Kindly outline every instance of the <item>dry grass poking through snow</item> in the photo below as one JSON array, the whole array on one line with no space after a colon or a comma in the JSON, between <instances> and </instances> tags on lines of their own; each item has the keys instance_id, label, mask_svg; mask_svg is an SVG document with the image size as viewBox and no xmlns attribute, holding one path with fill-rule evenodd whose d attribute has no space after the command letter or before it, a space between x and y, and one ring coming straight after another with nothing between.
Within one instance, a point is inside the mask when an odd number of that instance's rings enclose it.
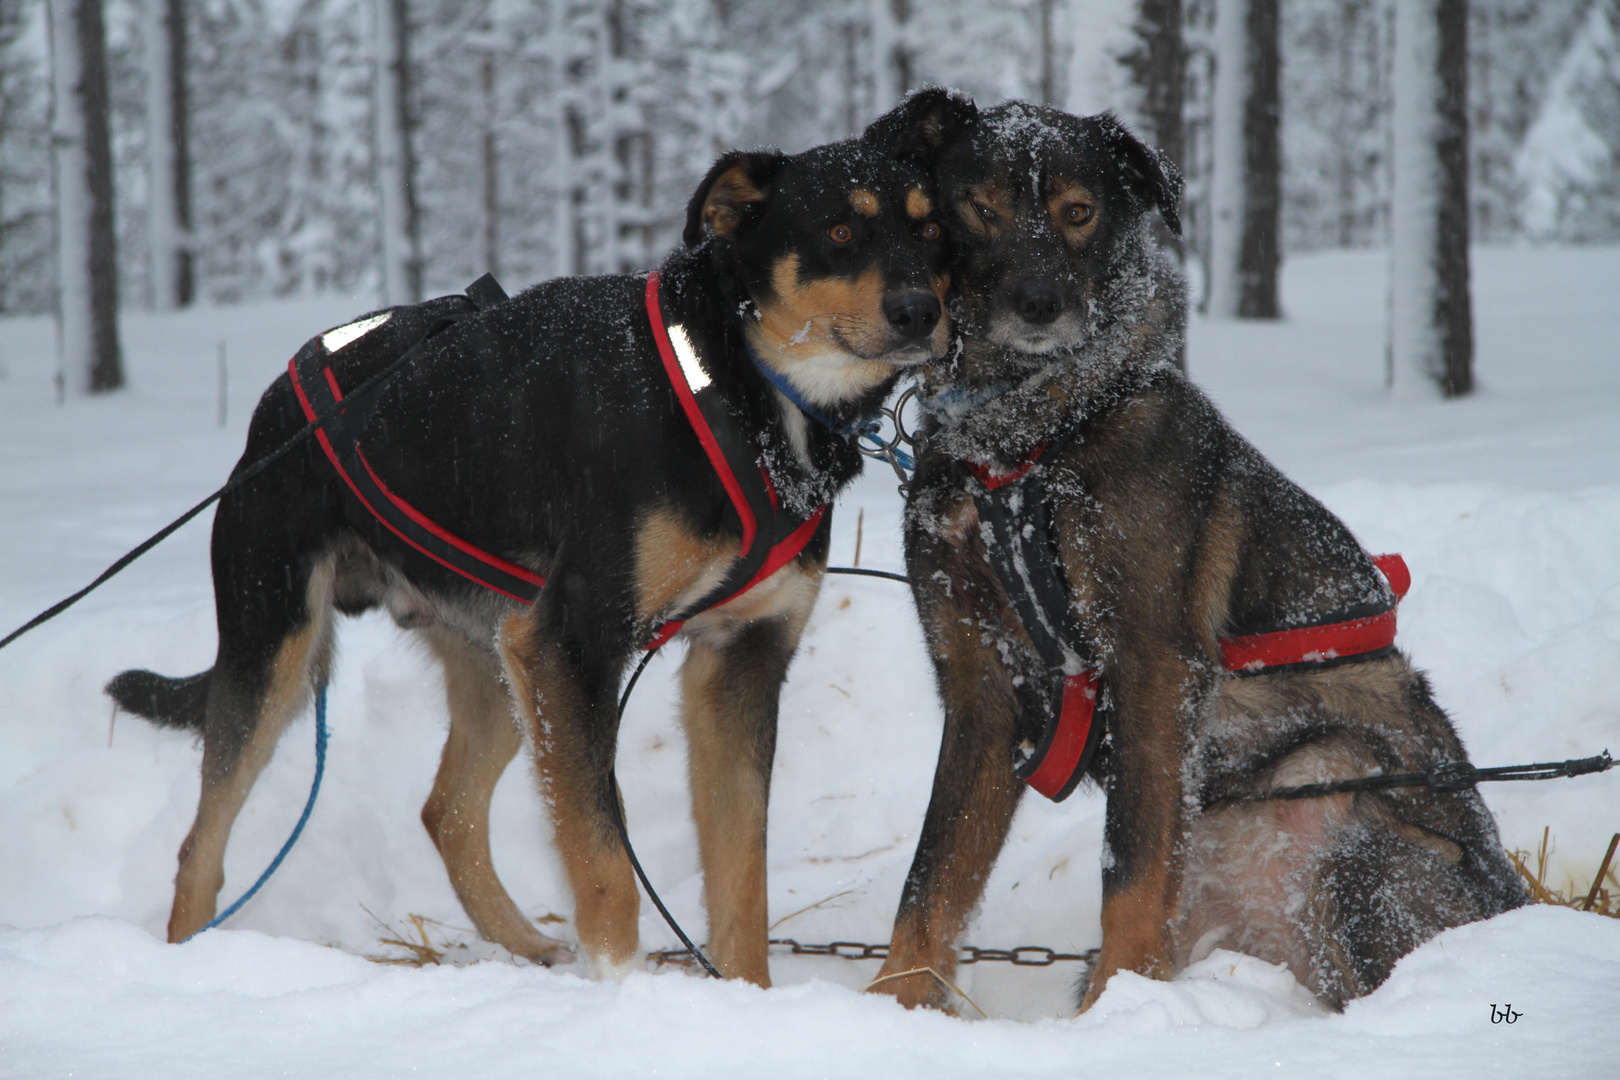
<instances>
[{"instance_id":1,"label":"dry grass poking through snow","mask_svg":"<svg viewBox=\"0 0 1620 1080\"><path fill-rule=\"evenodd\" d=\"M446 964L458 966L490 959L505 959L525 963L500 947L482 941L471 929L453 926L415 913L406 915L408 928L400 931L366 908L366 912L385 935L378 938L378 945L404 952L379 955L367 955L366 959L382 964L417 967ZM564 917L552 913L535 918L535 922L543 925L567 922ZM430 936L430 927L438 940Z\"/></svg>"},{"instance_id":2,"label":"dry grass poking through snow","mask_svg":"<svg viewBox=\"0 0 1620 1080\"><path fill-rule=\"evenodd\" d=\"M1611 839L1589 888L1581 893L1572 882L1569 894L1551 888L1545 883L1550 849L1550 827L1546 827L1539 849L1533 856L1529 851L1508 850L1507 855L1529 886L1533 902L1570 907L1578 910L1589 911L1613 918L1620 918L1620 879L1615 876L1615 854L1620 845L1620 832ZM1606 880L1618 886L1612 890L1604 885Z\"/></svg>"}]
</instances>

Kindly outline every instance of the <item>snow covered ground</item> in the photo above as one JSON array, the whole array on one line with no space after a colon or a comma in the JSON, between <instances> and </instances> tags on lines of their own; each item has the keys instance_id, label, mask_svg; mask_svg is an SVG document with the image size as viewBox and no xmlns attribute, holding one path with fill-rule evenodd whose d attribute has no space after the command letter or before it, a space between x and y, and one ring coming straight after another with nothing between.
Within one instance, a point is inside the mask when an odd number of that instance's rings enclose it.
<instances>
[{"instance_id":1,"label":"snow covered ground","mask_svg":"<svg viewBox=\"0 0 1620 1080\"><path fill-rule=\"evenodd\" d=\"M0 1002L0 1077L105 1076L630 1076L1052 1076L1119 1067L1136 1076L1598 1076L1612 1073L1620 1002L1620 922L1558 909L1534 908L1446 934L1405 960L1389 983L1339 1016L1321 1015L1286 973L1221 953L1168 984L1121 976L1089 1015L1069 1020L1075 965L963 967L959 984L992 1021L907 1012L858 990L877 962L774 955L775 991L708 982L669 968L611 985L510 962L473 940L419 819L445 731L439 678L406 636L378 617L343 624L326 786L303 839L268 887L228 925L179 948L162 945L176 850L196 806L198 750L187 736L111 715L100 684L130 665L185 675L211 664L214 645L204 515L71 612L0 653L0 928ZM1196 322L1190 369L1251 440L1348 521L1371 551L1402 551L1414 573L1399 640L1429 672L1479 765L1507 764L1620 750L1620 249L1484 249L1474 262L1479 394L1459 403L1390 402L1383 393L1384 256L1373 252L1295 257L1285 270L1286 321L1272 325ZM49 321L0 319L0 633L83 584L124 551L219 484L238 454L251 404L302 339L371 305L365 297L126 318L129 390L104 400L56 399ZM807 941L885 941L931 781L940 718L906 591L885 581L832 578L785 691L770 832L772 934ZM1100 798L1084 790L1060 807L1028 799L967 937L974 945L1082 950L1098 942ZM679 919L701 938L701 893L674 699L675 655L655 657L631 704L619 766L637 852ZM1551 885L1584 890L1620 817L1620 774L1486 789L1508 847L1533 849L1551 826ZM312 723L292 728L232 834L224 900L246 887L275 852L302 808L313 764ZM534 917L571 915L527 770L513 767L495 796L495 860L514 897ZM864 510L861 565L899 569L898 498L888 472L872 470L838 511L833 561L848 564ZM492 962L413 969L373 965L416 914L451 956ZM643 945L662 949L674 938L644 904ZM219 426L221 342L228 372L226 424ZM1512 1004L1515 1024L1491 1024L1492 1008Z\"/></svg>"}]
</instances>

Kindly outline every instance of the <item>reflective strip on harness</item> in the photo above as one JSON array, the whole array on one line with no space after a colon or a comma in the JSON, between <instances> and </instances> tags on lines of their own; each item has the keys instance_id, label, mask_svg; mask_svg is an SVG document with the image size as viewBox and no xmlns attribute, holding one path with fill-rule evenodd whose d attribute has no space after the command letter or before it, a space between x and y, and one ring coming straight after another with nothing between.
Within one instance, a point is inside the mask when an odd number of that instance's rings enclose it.
<instances>
[{"instance_id":1,"label":"reflective strip on harness","mask_svg":"<svg viewBox=\"0 0 1620 1080\"><path fill-rule=\"evenodd\" d=\"M300 374L299 365L329 353L319 337L288 362L289 377L307 422L328 417L315 435L324 454L361 505L385 527L418 552L475 583L524 604L533 604L546 577L488 552L441 527L399 495L392 492L372 468L358 444L359 433L350 428L347 408L338 408L344 397L330 366L308 367L306 374L322 374L308 386ZM765 470L752 461L747 466L760 469L761 512L768 508L771 535L782 537L767 549L754 550L762 525L736 474L743 462L733 465L701 408L684 371L673 352L658 297L659 273L650 273L644 298L650 327L672 388L741 521L742 537L736 563L715 590L661 626L645 648L656 649L675 635L692 616L727 602L765 580L799 555L823 523L828 508L823 504L806 521L780 511L774 486Z\"/></svg>"},{"instance_id":2,"label":"reflective strip on harness","mask_svg":"<svg viewBox=\"0 0 1620 1080\"><path fill-rule=\"evenodd\" d=\"M662 314L658 293L662 275L654 270L648 276L645 292L645 302L650 325L659 354L676 395L717 475L741 518L742 534L739 557L745 557L751 549L757 530L756 520L738 480L708 423L703 416L689 382L674 352Z\"/></svg>"}]
</instances>

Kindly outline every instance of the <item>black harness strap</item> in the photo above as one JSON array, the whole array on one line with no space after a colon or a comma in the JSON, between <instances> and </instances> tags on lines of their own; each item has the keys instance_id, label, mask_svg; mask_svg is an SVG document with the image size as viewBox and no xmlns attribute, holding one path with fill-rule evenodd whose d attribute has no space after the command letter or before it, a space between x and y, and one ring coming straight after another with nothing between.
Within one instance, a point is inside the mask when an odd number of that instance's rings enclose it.
<instances>
[{"instance_id":1,"label":"black harness strap","mask_svg":"<svg viewBox=\"0 0 1620 1080\"><path fill-rule=\"evenodd\" d=\"M1072 616L1067 586L1060 569L1051 498L1039 460L1053 444L1041 444L1014 470L997 472L973 462L957 462L959 478L965 485L970 474L979 482L971 488L981 522L988 528L987 552L1015 612L1044 668L1048 707L1042 739L1016 767L1016 774L1042 794L1059 802L1073 791L1098 746L1105 724L1096 722L1095 708L1107 705L1107 690L1099 678L1098 666ZM1388 654L1393 648L1396 603L1410 585L1410 574L1399 555L1379 555L1371 558L1390 585L1390 599L1336 614L1313 626L1277 628L1220 639L1223 663L1236 676L1321 667L1327 665L1363 661Z\"/></svg>"},{"instance_id":2,"label":"black harness strap","mask_svg":"<svg viewBox=\"0 0 1620 1080\"><path fill-rule=\"evenodd\" d=\"M320 447L352 493L381 524L418 552L480 585L524 603L532 603L546 580L542 575L483 550L439 526L387 486L371 466L359 444L374 398L345 400L331 367L326 334L308 341L288 365L293 387L308 421L326 417L316 434ZM487 274L468 288L468 298L436 320L422 340L427 341L464 318L502 303L507 296L492 276Z\"/></svg>"},{"instance_id":3,"label":"black harness strap","mask_svg":"<svg viewBox=\"0 0 1620 1080\"><path fill-rule=\"evenodd\" d=\"M1101 740L1105 725L1096 721L1096 709L1102 691L1093 657L1072 617L1067 586L1060 573L1050 499L1035 459L1049 448L1043 445L1015 473L997 476L984 469L957 463L964 483L970 471L979 481L973 496L980 520L988 529L988 556L1044 669L1046 714L1041 740L1014 769L1017 776L1054 801L1064 801L1076 788Z\"/></svg>"},{"instance_id":4,"label":"black harness strap","mask_svg":"<svg viewBox=\"0 0 1620 1080\"><path fill-rule=\"evenodd\" d=\"M369 463L360 445L372 404L372 396L345 398L331 367L329 341L348 342L331 336L340 329L308 341L288 365L291 382L307 420L320 421L316 436L321 448L352 494L381 524L415 550L477 584L525 604L533 604L547 580L543 575L482 549L442 527L390 489ZM648 316L673 388L723 481L743 526L743 548L718 584L663 623L646 648L655 648L674 636L686 620L745 591L796 557L818 530L828 527L827 507L820 507L807 519L783 508L756 452L716 388L708 384L694 392L681 367L674 361L657 296L658 277L651 277L647 294ZM508 297L490 274L469 285L466 297L448 297L432 303L441 307L451 303L413 349L462 319L502 304ZM400 313L398 308L375 324Z\"/></svg>"},{"instance_id":5,"label":"black harness strap","mask_svg":"<svg viewBox=\"0 0 1620 1080\"><path fill-rule=\"evenodd\" d=\"M730 466L755 523L755 533L747 549L741 552L718 584L671 618L658 635L664 641L673 635L687 619L722 603L763 578L768 563L773 571L786 559L772 559L811 521L781 507L767 472L761 467L753 442L742 433L726 403L712 384L695 392L695 399L712 436ZM812 515L817 525L827 516L825 506Z\"/></svg>"}]
</instances>

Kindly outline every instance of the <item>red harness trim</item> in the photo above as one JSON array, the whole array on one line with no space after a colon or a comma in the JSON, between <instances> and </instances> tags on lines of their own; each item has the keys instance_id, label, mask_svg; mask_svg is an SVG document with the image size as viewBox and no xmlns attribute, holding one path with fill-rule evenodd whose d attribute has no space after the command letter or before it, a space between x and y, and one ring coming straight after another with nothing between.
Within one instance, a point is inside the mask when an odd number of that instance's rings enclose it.
<instances>
[{"instance_id":1,"label":"red harness trim","mask_svg":"<svg viewBox=\"0 0 1620 1080\"><path fill-rule=\"evenodd\" d=\"M1337 623L1221 639L1220 644L1224 666L1231 671L1255 672L1274 667L1321 661L1373 652L1393 645L1396 633L1396 609L1393 605L1389 610L1378 615ZM1374 563L1385 576L1398 603L1408 591L1411 581L1410 573L1400 554L1373 556Z\"/></svg>"},{"instance_id":2,"label":"red harness trim","mask_svg":"<svg viewBox=\"0 0 1620 1080\"><path fill-rule=\"evenodd\" d=\"M674 354L662 314L659 298L660 272L649 272L645 292L645 304L656 345L670 382L711 463L741 518L743 533L738 557L745 557L753 545L757 529L755 518L735 474L702 414L691 387Z\"/></svg>"},{"instance_id":3,"label":"red harness trim","mask_svg":"<svg viewBox=\"0 0 1620 1080\"><path fill-rule=\"evenodd\" d=\"M990 491L1021 479L1033 467L1050 444L1043 442L1034 447L1020 464L1009 471L1000 471L978 463L964 460L963 463L976 478Z\"/></svg>"},{"instance_id":4,"label":"red harness trim","mask_svg":"<svg viewBox=\"0 0 1620 1080\"><path fill-rule=\"evenodd\" d=\"M1396 606L1377 615L1330 624L1234 637L1219 640L1223 664L1228 670L1246 673L1371 653L1393 646L1396 630ZM1056 720L1042 736L1041 743L1015 771L1019 777L1047 798L1060 802L1071 793L1101 732L1093 729L1101 673L1096 669L1064 677ZM1050 444L1044 442L1036 446L1020 464L1006 471L964 460L963 464L989 492L1024 478ZM1388 582L1397 604L1410 588L1411 575L1401 555L1373 555L1373 561ZM998 572L1009 591L1015 587L998 562Z\"/></svg>"},{"instance_id":5,"label":"red harness trim","mask_svg":"<svg viewBox=\"0 0 1620 1080\"><path fill-rule=\"evenodd\" d=\"M1091 735L1099 683L1099 674L1095 669L1065 677L1059 719L1051 741L1044 753L1038 755L1036 767L1024 779L1029 786L1049 799L1060 800L1067 789L1072 787Z\"/></svg>"},{"instance_id":6,"label":"red harness trim","mask_svg":"<svg viewBox=\"0 0 1620 1080\"><path fill-rule=\"evenodd\" d=\"M545 577L478 548L437 525L405 500L388 489L358 449L361 463L377 486L398 510L436 536L474 559L539 588L547 582ZM533 599L517 595L474 574L468 567L452 563L423 547L402 531L391 524L366 498L342 464L325 431L317 430L316 437L326 456L356 497L385 527L420 553L485 587L526 604ZM298 376L295 359L289 362L289 374L301 408L310 422L316 420L316 412L309 400ZM342 395L331 369L326 367L324 374L335 399L341 401Z\"/></svg>"},{"instance_id":7,"label":"red harness trim","mask_svg":"<svg viewBox=\"0 0 1620 1080\"><path fill-rule=\"evenodd\" d=\"M732 468L702 412L674 353L663 318L658 293L660 274L650 273L645 296L648 319L667 377L710 462L739 515L743 531L738 558L746 557L758 535L758 521ZM443 528L386 486L357 445L354 450L369 479L397 511L426 532L478 563L538 589L546 584L546 577L481 549ZM424 547L394 523L369 500L346 468L323 428L315 435L326 457L357 499L375 518L413 549L474 582L524 604L533 603L534 595L520 595L481 576L474 565L454 562ZM824 504L769 551L758 571L744 585L710 607L722 606L767 579L799 555L820 526L828 509ZM306 420L313 423L318 415L301 382L296 355L289 363L289 377ZM685 619L666 622L644 648L655 649L670 640L684 625ZM334 400L341 403L343 395L330 366L321 369ZM777 493L766 469L760 469L773 511L778 509Z\"/></svg>"},{"instance_id":8,"label":"red harness trim","mask_svg":"<svg viewBox=\"0 0 1620 1080\"><path fill-rule=\"evenodd\" d=\"M1231 671L1257 672L1270 668L1364 654L1393 646L1396 629L1395 607L1379 615L1332 624L1220 640L1223 664ZM1078 780L1077 774L1091 740L1100 675L1096 669L1065 677L1059 718L1048 745L1033 756L1034 768L1022 777L1027 784L1048 799L1061 800ZM1396 553L1372 557L1399 601L1409 589L1412 577L1402 557Z\"/></svg>"}]
</instances>

